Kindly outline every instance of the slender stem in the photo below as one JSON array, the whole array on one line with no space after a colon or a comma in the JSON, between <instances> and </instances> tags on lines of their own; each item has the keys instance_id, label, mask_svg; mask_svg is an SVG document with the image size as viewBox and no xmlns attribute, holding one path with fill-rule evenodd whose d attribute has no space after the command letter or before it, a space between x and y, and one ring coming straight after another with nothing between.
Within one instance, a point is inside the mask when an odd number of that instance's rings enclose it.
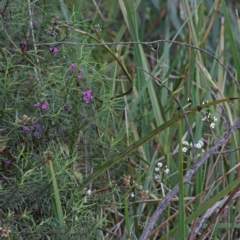
<instances>
[{"instance_id":1,"label":"slender stem","mask_svg":"<svg viewBox=\"0 0 240 240\"><path fill-rule=\"evenodd\" d=\"M187 43L183 42L168 40L155 40L157 41L143 42L137 42L115 42L111 43L107 42L101 43L92 43L72 42L64 42L66 41L61 42L43 43L35 44L38 45L47 45L63 43L64 44L81 45L90 47L95 46L102 46L121 45L127 45L138 44L145 45L150 47L154 44L164 43L168 42L167 43L175 44L188 47L194 49L203 53L211 57L217 61L225 70L230 76L234 82L237 85L239 93L240 91L240 84L239 84L237 79L236 79L228 68L216 57L211 53L203 49ZM78 31L86 34L88 34L87 33L80 30Z\"/></svg>"},{"instance_id":2,"label":"slender stem","mask_svg":"<svg viewBox=\"0 0 240 240\"><path fill-rule=\"evenodd\" d=\"M182 123L180 119L178 122L178 132L179 150L179 215L180 219L179 220L180 238L181 240L185 240L185 219L184 200L184 187L183 168L183 162L182 143Z\"/></svg>"}]
</instances>

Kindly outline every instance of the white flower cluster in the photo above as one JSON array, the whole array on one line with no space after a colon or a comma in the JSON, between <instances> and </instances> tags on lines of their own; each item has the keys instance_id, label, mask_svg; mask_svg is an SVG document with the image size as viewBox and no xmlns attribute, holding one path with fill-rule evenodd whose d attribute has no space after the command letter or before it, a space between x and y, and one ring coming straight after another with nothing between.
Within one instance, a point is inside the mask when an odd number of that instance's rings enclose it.
<instances>
[{"instance_id":1,"label":"white flower cluster","mask_svg":"<svg viewBox=\"0 0 240 240\"><path fill-rule=\"evenodd\" d=\"M211 115L209 112L208 116L206 116L201 120L206 121L210 121L211 123L210 124L210 128L214 129L216 124L214 123L217 122L218 118L217 120L217 117L213 116L213 120L210 115Z\"/></svg>"},{"instance_id":2,"label":"white flower cluster","mask_svg":"<svg viewBox=\"0 0 240 240\"><path fill-rule=\"evenodd\" d=\"M90 190L91 189L87 190L87 195L90 196L92 195L92 191Z\"/></svg>"},{"instance_id":3,"label":"white flower cluster","mask_svg":"<svg viewBox=\"0 0 240 240\"><path fill-rule=\"evenodd\" d=\"M160 162L158 162L156 168L155 166L155 171L159 172L161 167L164 165ZM155 175L155 178L156 180L160 180L161 178L162 172L160 172L160 175ZM168 166L165 166L165 170L163 171L166 175L167 174L171 171L166 167Z\"/></svg>"},{"instance_id":4,"label":"white flower cluster","mask_svg":"<svg viewBox=\"0 0 240 240\"><path fill-rule=\"evenodd\" d=\"M201 149L202 148L204 144L202 140L199 140L198 143L195 144L195 147L199 149Z\"/></svg>"},{"instance_id":5,"label":"white flower cluster","mask_svg":"<svg viewBox=\"0 0 240 240\"><path fill-rule=\"evenodd\" d=\"M182 150L185 154L188 150L188 149L193 147L193 144L191 143L186 142L188 141L184 141L181 143L185 146L182 148ZM204 144L202 140L199 140L198 142L194 144L194 147L198 149L201 149L202 148Z\"/></svg>"},{"instance_id":6,"label":"white flower cluster","mask_svg":"<svg viewBox=\"0 0 240 240\"><path fill-rule=\"evenodd\" d=\"M155 171L159 171L162 166L162 164L163 163L159 162L157 163L157 167L155 167Z\"/></svg>"},{"instance_id":7,"label":"white flower cluster","mask_svg":"<svg viewBox=\"0 0 240 240\"><path fill-rule=\"evenodd\" d=\"M166 167L164 171L167 175L168 174L170 170L167 168Z\"/></svg>"},{"instance_id":8,"label":"white flower cluster","mask_svg":"<svg viewBox=\"0 0 240 240\"><path fill-rule=\"evenodd\" d=\"M206 100L202 102L202 104L206 104L210 102L207 100Z\"/></svg>"},{"instance_id":9,"label":"white flower cluster","mask_svg":"<svg viewBox=\"0 0 240 240\"><path fill-rule=\"evenodd\" d=\"M84 188L86 192L87 197L88 196L91 196L92 194L92 192L89 188L87 191L87 188Z\"/></svg>"}]
</instances>

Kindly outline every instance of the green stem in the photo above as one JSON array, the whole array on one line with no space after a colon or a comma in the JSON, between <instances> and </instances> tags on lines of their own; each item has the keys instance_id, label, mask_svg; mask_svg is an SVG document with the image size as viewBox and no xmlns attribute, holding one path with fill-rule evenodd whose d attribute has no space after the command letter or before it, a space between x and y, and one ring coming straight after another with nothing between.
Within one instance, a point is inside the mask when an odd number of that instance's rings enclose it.
<instances>
[{"instance_id":1,"label":"green stem","mask_svg":"<svg viewBox=\"0 0 240 240\"><path fill-rule=\"evenodd\" d=\"M185 220L184 201L184 191L183 172L183 163L182 144L182 122L180 119L178 122L178 131L179 149L179 220L180 238L178 239L183 240L185 240Z\"/></svg>"},{"instance_id":2,"label":"green stem","mask_svg":"<svg viewBox=\"0 0 240 240\"><path fill-rule=\"evenodd\" d=\"M50 179L52 183L52 189L53 191L51 195L53 196L53 205L55 218L58 220L61 231L63 233L65 232L66 228L64 220L62 208L60 198L57 182L56 177L55 179L55 174L53 166L53 163L49 152L45 152L47 153L44 153L44 158L46 165L47 170L49 174ZM65 238L65 236L60 236L60 238L58 239L64 240Z\"/></svg>"}]
</instances>

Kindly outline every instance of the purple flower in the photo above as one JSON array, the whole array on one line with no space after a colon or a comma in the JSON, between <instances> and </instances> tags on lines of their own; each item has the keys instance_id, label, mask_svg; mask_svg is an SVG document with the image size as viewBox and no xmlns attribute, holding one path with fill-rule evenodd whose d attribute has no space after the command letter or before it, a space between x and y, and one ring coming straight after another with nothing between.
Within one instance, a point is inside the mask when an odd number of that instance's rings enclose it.
<instances>
[{"instance_id":1,"label":"purple flower","mask_svg":"<svg viewBox=\"0 0 240 240\"><path fill-rule=\"evenodd\" d=\"M89 100L93 98L92 94L92 90L87 90L83 92L82 91L83 100L87 103L89 103Z\"/></svg>"},{"instance_id":2,"label":"purple flower","mask_svg":"<svg viewBox=\"0 0 240 240\"><path fill-rule=\"evenodd\" d=\"M20 46L23 56L27 51L27 44L25 40L24 42L20 42Z\"/></svg>"},{"instance_id":3,"label":"purple flower","mask_svg":"<svg viewBox=\"0 0 240 240\"><path fill-rule=\"evenodd\" d=\"M44 110L48 109L49 105L50 104L46 101L41 105L41 109L45 109Z\"/></svg>"},{"instance_id":4,"label":"purple flower","mask_svg":"<svg viewBox=\"0 0 240 240\"><path fill-rule=\"evenodd\" d=\"M11 162L12 161L8 159L2 163L5 165L9 165Z\"/></svg>"},{"instance_id":5,"label":"purple flower","mask_svg":"<svg viewBox=\"0 0 240 240\"><path fill-rule=\"evenodd\" d=\"M81 78L82 78L82 74L83 70L80 69L78 73L77 75L76 73L76 77Z\"/></svg>"},{"instance_id":6,"label":"purple flower","mask_svg":"<svg viewBox=\"0 0 240 240\"><path fill-rule=\"evenodd\" d=\"M27 133L28 133L27 136L30 137L31 135L31 131L33 135L33 136L37 137L41 135L42 131L42 128L40 124L38 123L34 123L33 125L28 127L29 126L24 126L22 130Z\"/></svg>"},{"instance_id":7,"label":"purple flower","mask_svg":"<svg viewBox=\"0 0 240 240\"><path fill-rule=\"evenodd\" d=\"M34 123L33 125L34 129L33 136L35 136L36 137L41 135L42 131L42 129L39 123Z\"/></svg>"},{"instance_id":8,"label":"purple flower","mask_svg":"<svg viewBox=\"0 0 240 240\"><path fill-rule=\"evenodd\" d=\"M74 64L71 64L69 70L69 72L73 72L76 67L76 66L75 62Z\"/></svg>"},{"instance_id":9,"label":"purple flower","mask_svg":"<svg viewBox=\"0 0 240 240\"><path fill-rule=\"evenodd\" d=\"M71 111L72 107L71 108L70 104L66 103L64 107L64 110L67 112Z\"/></svg>"},{"instance_id":10,"label":"purple flower","mask_svg":"<svg viewBox=\"0 0 240 240\"><path fill-rule=\"evenodd\" d=\"M33 134L33 136L37 137L40 136L41 132L35 131Z\"/></svg>"},{"instance_id":11,"label":"purple flower","mask_svg":"<svg viewBox=\"0 0 240 240\"><path fill-rule=\"evenodd\" d=\"M54 47L55 48L50 48L48 49L50 53L55 54L59 51L58 48Z\"/></svg>"},{"instance_id":12,"label":"purple flower","mask_svg":"<svg viewBox=\"0 0 240 240\"><path fill-rule=\"evenodd\" d=\"M46 101L43 102L45 103L42 103L38 102L33 105L38 108L38 107L42 107L40 108L44 110L48 109L49 105L50 104Z\"/></svg>"},{"instance_id":13,"label":"purple flower","mask_svg":"<svg viewBox=\"0 0 240 240\"><path fill-rule=\"evenodd\" d=\"M80 71L77 75L76 73L76 77L81 78L82 78L82 74L81 71L82 73L81 69Z\"/></svg>"},{"instance_id":14,"label":"purple flower","mask_svg":"<svg viewBox=\"0 0 240 240\"><path fill-rule=\"evenodd\" d=\"M25 126L25 128L24 126L22 130L25 132L30 132L31 131L30 128Z\"/></svg>"},{"instance_id":15,"label":"purple flower","mask_svg":"<svg viewBox=\"0 0 240 240\"><path fill-rule=\"evenodd\" d=\"M36 102L34 105L35 108L36 106L36 108L41 106L41 103L40 102Z\"/></svg>"},{"instance_id":16,"label":"purple flower","mask_svg":"<svg viewBox=\"0 0 240 240\"><path fill-rule=\"evenodd\" d=\"M22 50L26 48L27 46L27 44L25 40L24 42L20 42L20 47Z\"/></svg>"},{"instance_id":17,"label":"purple flower","mask_svg":"<svg viewBox=\"0 0 240 240\"><path fill-rule=\"evenodd\" d=\"M40 131L42 131L42 129L40 125L41 124L36 123L35 122L33 126L35 126L33 127Z\"/></svg>"}]
</instances>

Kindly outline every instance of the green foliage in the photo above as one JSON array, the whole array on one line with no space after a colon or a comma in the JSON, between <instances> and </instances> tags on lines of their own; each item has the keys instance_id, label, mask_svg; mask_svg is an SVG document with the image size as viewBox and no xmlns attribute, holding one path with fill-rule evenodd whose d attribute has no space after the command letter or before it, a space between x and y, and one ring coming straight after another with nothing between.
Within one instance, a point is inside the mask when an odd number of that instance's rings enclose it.
<instances>
[{"instance_id":1,"label":"green foliage","mask_svg":"<svg viewBox=\"0 0 240 240\"><path fill-rule=\"evenodd\" d=\"M178 4L173 1L143 1L139 0L97 1L56 0L52 1L6 0L0 2L0 38L0 229L1 238L9 239L144 239L143 234L160 200L165 201L167 194L179 183L179 192L156 221L155 228L148 237L152 239L184 239L194 232L196 221L222 199L227 198L232 191L236 190L240 173L235 167L239 162L239 132L235 131L230 139L218 151L233 150L224 154L213 154L195 171L190 184L184 184L184 176L225 132L227 118L232 124L239 115L239 93L238 84L225 70L229 68L236 80L239 73L238 38L239 34L238 19L233 10L236 6L224 1L194 1L193 7L185 0ZM227 210L221 211L214 226L211 222L217 212L206 218L199 234L207 227L213 239L221 239L225 233L234 238L239 227L236 223L238 200L229 201ZM140 42L145 44L119 44L116 42ZM149 42L159 39L163 41L153 44ZM204 52L210 52L218 61ZM194 150L191 144L198 146ZM219 105L226 107L226 112Z\"/></svg>"}]
</instances>

